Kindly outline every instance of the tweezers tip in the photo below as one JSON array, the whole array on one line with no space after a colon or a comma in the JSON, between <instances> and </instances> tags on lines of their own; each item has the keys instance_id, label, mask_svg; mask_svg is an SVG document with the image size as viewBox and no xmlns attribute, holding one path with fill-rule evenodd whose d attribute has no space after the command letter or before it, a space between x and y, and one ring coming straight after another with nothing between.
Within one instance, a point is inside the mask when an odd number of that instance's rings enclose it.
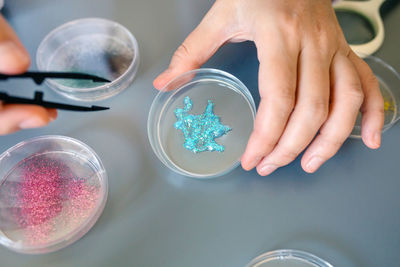
<instances>
[{"instance_id":1,"label":"tweezers tip","mask_svg":"<svg viewBox=\"0 0 400 267\"><path fill-rule=\"evenodd\" d=\"M112 81L104 78L100 78L99 80L98 78L98 81L103 82L109 83Z\"/></svg>"},{"instance_id":2,"label":"tweezers tip","mask_svg":"<svg viewBox=\"0 0 400 267\"><path fill-rule=\"evenodd\" d=\"M99 82L110 83L111 81L105 78L97 76L92 75L93 77L93 79L91 79L95 82Z\"/></svg>"},{"instance_id":3,"label":"tweezers tip","mask_svg":"<svg viewBox=\"0 0 400 267\"><path fill-rule=\"evenodd\" d=\"M111 108L107 107L95 106L93 106L91 107L92 111L99 111L108 110Z\"/></svg>"}]
</instances>

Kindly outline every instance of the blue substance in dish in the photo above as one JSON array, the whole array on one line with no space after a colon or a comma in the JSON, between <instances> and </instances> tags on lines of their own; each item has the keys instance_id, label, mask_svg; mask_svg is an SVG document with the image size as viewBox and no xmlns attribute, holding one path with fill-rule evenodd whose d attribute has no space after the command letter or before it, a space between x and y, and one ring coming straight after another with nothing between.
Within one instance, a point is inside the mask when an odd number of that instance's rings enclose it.
<instances>
[{"instance_id":1,"label":"blue substance in dish","mask_svg":"<svg viewBox=\"0 0 400 267\"><path fill-rule=\"evenodd\" d=\"M208 104L203 114L195 115L188 113L192 110L193 102L187 95L184 99L184 108L176 108L174 112L177 120L174 125L175 128L182 131L185 137L184 148L195 153L207 151L216 151L223 152L225 147L215 142L215 139L220 137L232 130L231 128L222 124L219 117L213 113L214 103L208 99Z\"/></svg>"}]
</instances>

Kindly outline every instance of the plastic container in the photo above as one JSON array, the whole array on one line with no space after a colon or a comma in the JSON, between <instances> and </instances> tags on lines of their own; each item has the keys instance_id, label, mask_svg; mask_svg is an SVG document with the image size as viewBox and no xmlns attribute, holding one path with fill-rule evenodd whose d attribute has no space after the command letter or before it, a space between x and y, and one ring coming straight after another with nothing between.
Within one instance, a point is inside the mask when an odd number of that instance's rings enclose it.
<instances>
[{"instance_id":1,"label":"plastic container","mask_svg":"<svg viewBox=\"0 0 400 267\"><path fill-rule=\"evenodd\" d=\"M109 20L97 18L87 18L69 22L55 29L47 35L38 47L36 58L38 70L45 71L81 72L96 75L112 81L111 83L97 83L87 80L68 80L50 79L46 80L46 84L58 93L70 99L82 101L94 101L106 99L119 93L128 87L133 81L137 71L139 63L139 51L137 42L134 36L123 26L115 22Z\"/></svg>"},{"instance_id":2,"label":"plastic container","mask_svg":"<svg viewBox=\"0 0 400 267\"><path fill-rule=\"evenodd\" d=\"M400 76L395 69L379 58L372 56L368 56L360 55L363 59L370 67L377 78L379 82L381 92L384 99L385 104L384 115L384 125L382 131L383 132L387 130L393 126L398 120L400 116L399 106L400 102ZM361 138L361 114L359 114L357 118L356 123L350 136L354 138Z\"/></svg>"},{"instance_id":3,"label":"plastic container","mask_svg":"<svg viewBox=\"0 0 400 267\"><path fill-rule=\"evenodd\" d=\"M102 213L107 199L108 189L108 182L106 172L100 160L93 150L79 141L64 136L43 136L23 141L0 155L0 244L16 252L32 254L48 253L63 248L79 239L90 230Z\"/></svg>"},{"instance_id":4,"label":"plastic container","mask_svg":"<svg viewBox=\"0 0 400 267\"><path fill-rule=\"evenodd\" d=\"M225 174L238 166L253 127L256 110L253 99L249 91L242 82L230 74L220 70L212 69L199 69L184 73L166 85L155 98L152 104L148 120L148 134L151 145L155 153L162 162L173 171L186 176L198 178L212 178ZM183 144L185 140L182 131L175 129L174 124L177 120L174 111L178 108L183 108L183 99L188 96L193 100L193 108L191 114L203 114L209 99L214 103L214 114L220 117L222 124L229 126L233 129L225 135L214 140L225 147L225 152L209 151L195 153L184 148Z\"/></svg>"},{"instance_id":5,"label":"plastic container","mask_svg":"<svg viewBox=\"0 0 400 267\"><path fill-rule=\"evenodd\" d=\"M333 267L332 265L316 256L307 252L300 251L298 250L285 249L281 250L277 250L265 253L257 257L250 262L246 267Z\"/></svg>"}]
</instances>

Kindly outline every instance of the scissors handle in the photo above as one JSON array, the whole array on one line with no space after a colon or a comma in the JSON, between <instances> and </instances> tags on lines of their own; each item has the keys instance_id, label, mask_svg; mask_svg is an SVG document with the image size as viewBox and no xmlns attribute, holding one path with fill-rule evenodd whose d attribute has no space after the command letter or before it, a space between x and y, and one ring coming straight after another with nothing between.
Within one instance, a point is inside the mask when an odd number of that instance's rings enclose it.
<instances>
[{"instance_id":1,"label":"scissors handle","mask_svg":"<svg viewBox=\"0 0 400 267\"><path fill-rule=\"evenodd\" d=\"M364 44L350 45L354 52L362 56L363 55L367 56L372 54L378 50L382 44L384 40L384 28L382 20L379 11L380 7L385 0L371 0L367 1L339 1L334 4L334 9L341 11L348 11L357 13L361 15L367 19L371 24L375 33L375 37L370 41Z\"/></svg>"}]
</instances>

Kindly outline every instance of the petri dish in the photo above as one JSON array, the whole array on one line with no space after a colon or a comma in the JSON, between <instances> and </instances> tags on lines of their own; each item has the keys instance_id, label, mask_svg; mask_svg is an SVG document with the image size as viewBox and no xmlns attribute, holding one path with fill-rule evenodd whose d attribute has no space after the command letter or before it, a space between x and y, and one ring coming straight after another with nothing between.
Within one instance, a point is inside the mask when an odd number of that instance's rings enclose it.
<instances>
[{"instance_id":1,"label":"petri dish","mask_svg":"<svg viewBox=\"0 0 400 267\"><path fill-rule=\"evenodd\" d=\"M96 75L108 79L112 83L99 83L88 80L56 79L47 79L46 84L56 92L70 99L81 101L96 101L105 99L113 96L119 93L128 87L133 81L139 65L139 51L137 41L130 31L120 24L109 20L98 18L86 18L69 22L60 26L49 33L40 44L37 50L36 59L38 70L45 71L80 72Z\"/></svg>"},{"instance_id":2,"label":"petri dish","mask_svg":"<svg viewBox=\"0 0 400 267\"><path fill-rule=\"evenodd\" d=\"M245 149L249 137L252 132L256 110L254 102L250 92L242 82L231 74L220 70L203 68L187 72L179 76L167 84L156 96L151 107L148 119L148 134L151 146L159 159L172 170L182 175L197 178L213 178L227 173L239 165L241 156ZM184 133L173 126L177 120L175 109L184 107L184 100L188 96L193 102L191 113L197 115L204 113L209 101L214 104L213 111L220 119L221 124L228 126L232 129L224 135L215 139L215 142L223 146L225 151L205 151L196 153L184 147L185 139Z\"/></svg>"},{"instance_id":3,"label":"petri dish","mask_svg":"<svg viewBox=\"0 0 400 267\"><path fill-rule=\"evenodd\" d=\"M268 252L257 257L250 262L246 267L333 267L331 264L325 261L314 255L307 252L297 250L285 249Z\"/></svg>"},{"instance_id":4,"label":"petri dish","mask_svg":"<svg viewBox=\"0 0 400 267\"><path fill-rule=\"evenodd\" d=\"M384 132L393 126L398 120L400 116L399 112L400 96L400 76L395 69L385 62L379 58L372 56L360 55L363 59L370 67L377 78L379 83L381 93L383 97L384 101L384 124L382 130ZM350 136L350 137L355 138L361 138L361 124L362 118L361 113L359 113L354 127Z\"/></svg>"},{"instance_id":5,"label":"petri dish","mask_svg":"<svg viewBox=\"0 0 400 267\"><path fill-rule=\"evenodd\" d=\"M40 254L52 252L63 248L76 241L86 234L95 223L103 211L107 199L108 189L107 174L99 158L91 148L79 141L68 137L58 136L43 136L24 141L5 151L0 157L0 244L16 252L30 254Z\"/></svg>"}]
</instances>

